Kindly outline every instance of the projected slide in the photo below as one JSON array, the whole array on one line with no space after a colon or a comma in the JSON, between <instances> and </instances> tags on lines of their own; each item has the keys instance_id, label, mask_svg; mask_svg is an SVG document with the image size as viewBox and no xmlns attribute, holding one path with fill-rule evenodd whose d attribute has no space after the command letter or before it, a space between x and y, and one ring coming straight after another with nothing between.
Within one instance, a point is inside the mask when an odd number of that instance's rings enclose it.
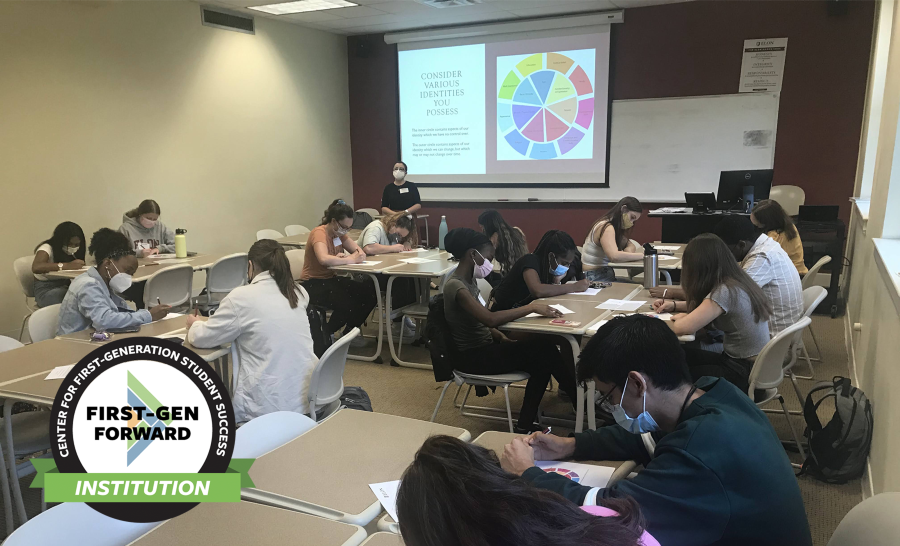
<instances>
[{"instance_id":1,"label":"projected slide","mask_svg":"<svg viewBox=\"0 0 900 546\"><path fill-rule=\"evenodd\" d=\"M517 160L523 157L538 160L555 159L564 156L570 159L590 159L592 155L592 128L594 114L593 83L589 75L594 73L594 49L562 53L551 52L522 56L501 57L497 59L498 95L497 109L499 126L497 160Z\"/></svg>"},{"instance_id":2,"label":"projected slide","mask_svg":"<svg viewBox=\"0 0 900 546\"><path fill-rule=\"evenodd\" d=\"M608 136L609 31L599 33L440 47L400 50L398 56L401 127L401 152L417 182L463 183L480 182L526 184L576 181L580 183L605 183Z\"/></svg>"}]
</instances>

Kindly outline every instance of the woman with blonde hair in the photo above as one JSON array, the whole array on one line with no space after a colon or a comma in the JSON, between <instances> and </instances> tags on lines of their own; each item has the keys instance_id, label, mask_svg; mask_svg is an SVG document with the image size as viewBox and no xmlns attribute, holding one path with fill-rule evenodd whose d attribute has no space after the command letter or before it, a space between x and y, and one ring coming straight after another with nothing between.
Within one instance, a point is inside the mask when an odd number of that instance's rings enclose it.
<instances>
[{"instance_id":1,"label":"woman with blonde hair","mask_svg":"<svg viewBox=\"0 0 900 546\"><path fill-rule=\"evenodd\" d=\"M383 216L381 219L373 221L364 228L357 241L357 245L368 255L376 255L400 252L411 249L418 245L418 232L413 216L405 212L400 212Z\"/></svg>"}]
</instances>

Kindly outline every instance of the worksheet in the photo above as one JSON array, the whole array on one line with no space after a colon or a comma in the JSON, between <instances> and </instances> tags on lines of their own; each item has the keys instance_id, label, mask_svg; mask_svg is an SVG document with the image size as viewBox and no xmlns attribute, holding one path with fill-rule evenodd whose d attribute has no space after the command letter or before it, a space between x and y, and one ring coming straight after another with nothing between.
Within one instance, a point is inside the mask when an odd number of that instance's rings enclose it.
<instances>
[{"instance_id":1,"label":"worksheet","mask_svg":"<svg viewBox=\"0 0 900 546\"><path fill-rule=\"evenodd\" d=\"M435 261L435 260L423 258L417 258L419 257L415 258L412 258L400 260L402 262L409 264L418 264L427 263Z\"/></svg>"},{"instance_id":2,"label":"worksheet","mask_svg":"<svg viewBox=\"0 0 900 546\"><path fill-rule=\"evenodd\" d=\"M641 301L630 301L614 299L611 299L595 307L598 309L621 311L635 311L648 302Z\"/></svg>"},{"instance_id":3,"label":"worksheet","mask_svg":"<svg viewBox=\"0 0 900 546\"><path fill-rule=\"evenodd\" d=\"M602 290L599 288L589 288L582 292L578 292L567 294L574 296L593 296L599 293Z\"/></svg>"},{"instance_id":4,"label":"worksheet","mask_svg":"<svg viewBox=\"0 0 900 546\"><path fill-rule=\"evenodd\" d=\"M400 480L371 484L369 486L384 508L395 522L399 522L396 507L396 501L398 489L400 484Z\"/></svg>"},{"instance_id":5,"label":"worksheet","mask_svg":"<svg viewBox=\"0 0 900 546\"><path fill-rule=\"evenodd\" d=\"M568 314L573 314L573 311L560 304L554 304L549 306L560 311L563 315ZM530 313L523 318L529 318L542 317L542 315L535 313Z\"/></svg>"},{"instance_id":6,"label":"worksheet","mask_svg":"<svg viewBox=\"0 0 900 546\"><path fill-rule=\"evenodd\" d=\"M64 379L68 373L74 366L74 365L59 366L54 368L45 378L45 380Z\"/></svg>"},{"instance_id":7,"label":"worksheet","mask_svg":"<svg viewBox=\"0 0 900 546\"><path fill-rule=\"evenodd\" d=\"M554 472L570 479L576 483L590 487L606 487L616 468L611 467L582 464L582 463L558 461L536 461L535 465L546 472Z\"/></svg>"}]
</instances>

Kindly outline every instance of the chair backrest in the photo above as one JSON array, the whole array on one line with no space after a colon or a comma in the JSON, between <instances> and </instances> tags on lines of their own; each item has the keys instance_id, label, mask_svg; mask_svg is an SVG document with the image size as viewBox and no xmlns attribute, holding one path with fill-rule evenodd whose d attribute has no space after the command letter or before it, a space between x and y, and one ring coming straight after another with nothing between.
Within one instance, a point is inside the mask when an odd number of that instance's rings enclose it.
<instances>
[{"instance_id":1,"label":"chair backrest","mask_svg":"<svg viewBox=\"0 0 900 546\"><path fill-rule=\"evenodd\" d=\"M803 296L804 312L803 317L810 317L815 308L827 297L827 289L821 286L813 286L803 290Z\"/></svg>"},{"instance_id":2,"label":"chair backrest","mask_svg":"<svg viewBox=\"0 0 900 546\"><path fill-rule=\"evenodd\" d=\"M66 502L53 507L28 520L3 542L4 546L30 546L50 544L65 544L69 546L126 546L163 523L162 522L134 523L117 520L104 515L83 503L77 502Z\"/></svg>"},{"instance_id":3,"label":"chair backrest","mask_svg":"<svg viewBox=\"0 0 900 546\"><path fill-rule=\"evenodd\" d=\"M769 198L779 203L788 215L795 216L799 214L799 206L805 204L805 193L803 189L797 186L789 185L780 185L771 187Z\"/></svg>"},{"instance_id":4,"label":"chair backrest","mask_svg":"<svg viewBox=\"0 0 900 546\"><path fill-rule=\"evenodd\" d=\"M14 262L14 271L26 297L33 298L34 294L33 285L34 287L34 275L31 269L32 264L34 260L34 256L26 256L16 259Z\"/></svg>"},{"instance_id":5,"label":"chair backrest","mask_svg":"<svg viewBox=\"0 0 900 546\"><path fill-rule=\"evenodd\" d=\"M279 239L285 237L281 233L276 230L270 229L261 229L263 230L258 230L256 236L258 241L264 239Z\"/></svg>"},{"instance_id":6,"label":"chair backrest","mask_svg":"<svg viewBox=\"0 0 900 546\"><path fill-rule=\"evenodd\" d=\"M316 422L305 415L289 411L278 411L255 418L246 423L237 430L233 458L257 458L291 441L316 426Z\"/></svg>"},{"instance_id":7,"label":"chair backrest","mask_svg":"<svg viewBox=\"0 0 900 546\"><path fill-rule=\"evenodd\" d=\"M56 304L39 309L32 314L28 322L28 328L29 336L32 342L38 342L54 338L57 333L61 304Z\"/></svg>"},{"instance_id":8,"label":"chair backrest","mask_svg":"<svg viewBox=\"0 0 900 546\"><path fill-rule=\"evenodd\" d=\"M748 395L754 400L754 389L767 389L779 386L784 378L784 367L785 358L796 337L811 323L811 319L803 316L799 321L779 333L768 342L756 358L750 373Z\"/></svg>"},{"instance_id":9,"label":"chair backrest","mask_svg":"<svg viewBox=\"0 0 900 546\"><path fill-rule=\"evenodd\" d=\"M339 399L343 392L343 374L347 358L350 341L361 333L359 328L355 328L350 332L344 335L325 351L314 369L310 382L308 397L310 415L314 420L316 407L320 407Z\"/></svg>"},{"instance_id":10,"label":"chair backrest","mask_svg":"<svg viewBox=\"0 0 900 546\"><path fill-rule=\"evenodd\" d=\"M0 353L10 350L18 348L24 347L24 344L17 340L6 336L0 336Z\"/></svg>"},{"instance_id":11,"label":"chair backrest","mask_svg":"<svg viewBox=\"0 0 900 546\"><path fill-rule=\"evenodd\" d=\"M206 272L206 288L208 293L227 293L237 287L244 285L247 281L248 257L248 253L235 253L218 259Z\"/></svg>"},{"instance_id":12,"label":"chair backrest","mask_svg":"<svg viewBox=\"0 0 900 546\"><path fill-rule=\"evenodd\" d=\"M833 259L830 256L826 255L821 258L811 267L803 278L801 282L802 287L804 290L815 285L817 276L822 267L827 264Z\"/></svg>"},{"instance_id":13,"label":"chair backrest","mask_svg":"<svg viewBox=\"0 0 900 546\"><path fill-rule=\"evenodd\" d=\"M157 305L157 299L164 305L176 306L190 301L192 294L193 268L186 264L167 267L155 273L147 279L144 291L144 302L148 308Z\"/></svg>"},{"instance_id":14,"label":"chair backrest","mask_svg":"<svg viewBox=\"0 0 900 546\"><path fill-rule=\"evenodd\" d=\"M900 533L900 520L897 516L900 511L900 492L885 492L870 497L850 510L839 523L827 546L892 546L896 544L897 538Z\"/></svg>"},{"instance_id":15,"label":"chair backrest","mask_svg":"<svg viewBox=\"0 0 900 546\"><path fill-rule=\"evenodd\" d=\"M373 208L361 208L356 210L355 212L361 212L369 214L373 219L377 216L381 216L381 213L377 210Z\"/></svg>"},{"instance_id":16,"label":"chair backrest","mask_svg":"<svg viewBox=\"0 0 900 546\"><path fill-rule=\"evenodd\" d=\"M295 280L299 280L302 274L305 257L305 250L299 249L295 249L284 252L290 263L292 276Z\"/></svg>"},{"instance_id":17,"label":"chair backrest","mask_svg":"<svg viewBox=\"0 0 900 546\"><path fill-rule=\"evenodd\" d=\"M289 225L285 227L285 232L286 236L290 236L299 235L305 233L310 233L311 231L310 229L302 225Z\"/></svg>"}]
</instances>

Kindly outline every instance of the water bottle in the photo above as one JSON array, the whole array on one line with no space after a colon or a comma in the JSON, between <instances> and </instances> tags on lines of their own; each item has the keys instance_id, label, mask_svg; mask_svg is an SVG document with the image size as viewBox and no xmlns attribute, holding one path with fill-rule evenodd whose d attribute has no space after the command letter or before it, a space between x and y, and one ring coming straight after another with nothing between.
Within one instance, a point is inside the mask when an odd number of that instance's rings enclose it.
<instances>
[{"instance_id":1,"label":"water bottle","mask_svg":"<svg viewBox=\"0 0 900 546\"><path fill-rule=\"evenodd\" d=\"M447 225L446 216L442 216L441 219L439 229L439 250L445 250L445 245L444 240L449 230Z\"/></svg>"},{"instance_id":2,"label":"water bottle","mask_svg":"<svg viewBox=\"0 0 900 546\"><path fill-rule=\"evenodd\" d=\"M649 243L644 243L644 254L643 258L644 272L643 286L646 288L653 288L658 286L659 271L658 270L658 251Z\"/></svg>"},{"instance_id":3,"label":"water bottle","mask_svg":"<svg viewBox=\"0 0 900 546\"><path fill-rule=\"evenodd\" d=\"M185 234L187 229L178 228L180 229L176 229L175 242L175 250L176 258L187 258L186 238Z\"/></svg>"}]
</instances>

